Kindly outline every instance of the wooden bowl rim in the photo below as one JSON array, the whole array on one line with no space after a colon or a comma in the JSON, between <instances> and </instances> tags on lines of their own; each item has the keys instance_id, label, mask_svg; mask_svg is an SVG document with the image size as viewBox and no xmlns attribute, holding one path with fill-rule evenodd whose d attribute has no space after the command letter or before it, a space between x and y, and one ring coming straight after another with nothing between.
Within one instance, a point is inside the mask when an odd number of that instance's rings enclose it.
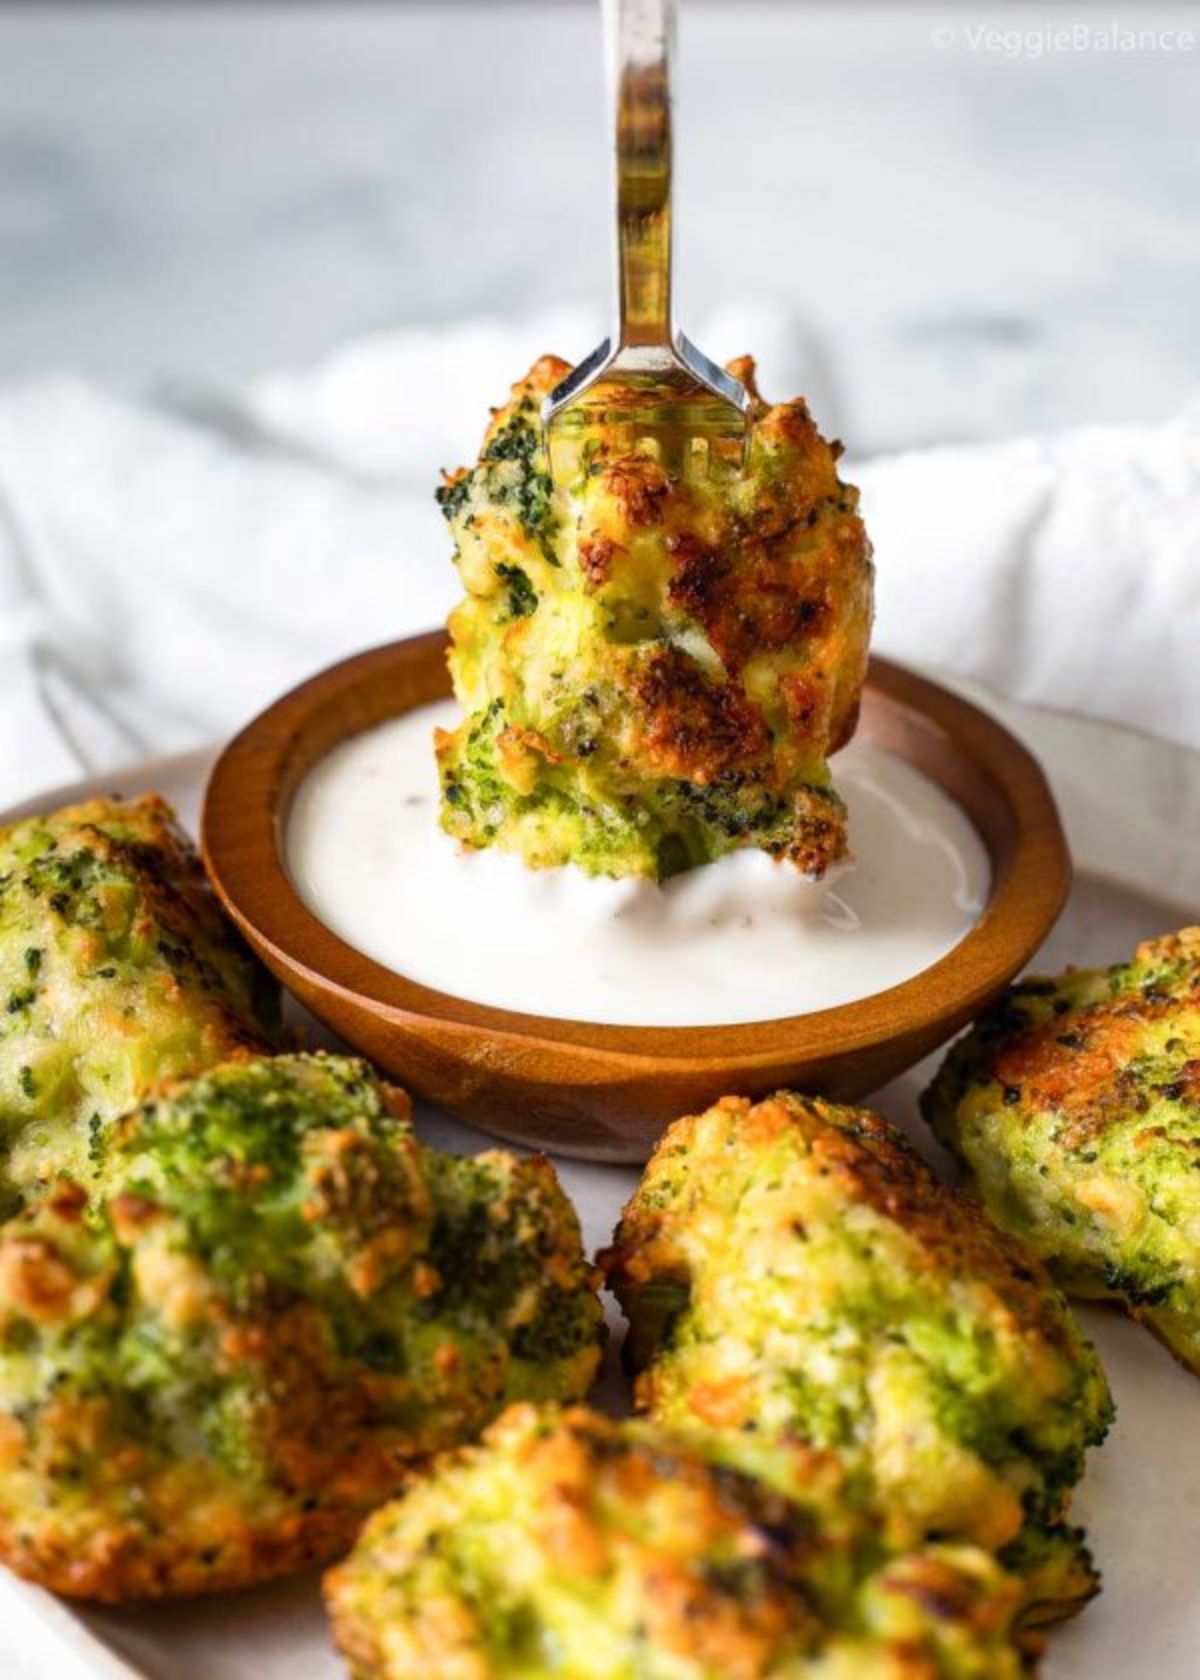
<instances>
[{"instance_id":1,"label":"wooden bowl rim","mask_svg":"<svg viewBox=\"0 0 1200 1680\"><path fill-rule=\"evenodd\" d=\"M290 690L246 725L223 750L208 778L200 821L203 859L226 910L272 966L317 991L411 1029L436 1026L440 1035L487 1036L531 1049L572 1047L596 1063L625 1072L718 1069L744 1071L867 1050L945 1017L956 1024L981 1006L1030 959L1056 920L1071 884L1071 862L1053 796L1037 760L997 719L928 678L877 655L870 660L867 690L932 724L1002 797L1015 824L1011 853L998 870L989 846L992 871L989 899L980 917L959 942L934 963L903 982L849 1003L794 1016L712 1026L627 1026L548 1017L467 1000L423 985L379 963L335 934L304 903L291 880L281 849L289 809L279 809L289 756L317 711L374 681L401 662L421 663L447 646L445 631L433 631L375 647L333 664Z\"/></svg>"}]
</instances>

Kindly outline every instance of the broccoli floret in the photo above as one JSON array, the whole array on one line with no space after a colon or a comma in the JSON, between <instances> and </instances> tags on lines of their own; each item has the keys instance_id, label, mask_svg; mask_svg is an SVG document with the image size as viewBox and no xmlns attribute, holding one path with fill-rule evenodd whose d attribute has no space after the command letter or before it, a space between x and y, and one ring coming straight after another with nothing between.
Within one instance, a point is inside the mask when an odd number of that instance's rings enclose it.
<instances>
[{"instance_id":1,"label":"broccoli floret","mask_svg":"<svg viewBox=\"0 0 1200 1680\"><path fill-rule=\"evenodd\" d=\"M538 597L525 571L518 567L498 562L493 569L506 586L507 615L510 620L531 616L537 609Z\"/></svg>"},{"instance_id":2,"label":"broccoli floret","mask_svg":"<svg viewBox=\"0 0 1200 1680\"><path fill-rule=\"evenodd\" d=\"M553 511L553 485L547 469L541 434L530 404L526 403L494 436L483 451L480 468L486 495L492 500L513 508L526 535L538 542L549 564L559 563L551 546L558 526ZM516 472L502 470L510 465L516 468Z\"/></svg>"}]
</instances>

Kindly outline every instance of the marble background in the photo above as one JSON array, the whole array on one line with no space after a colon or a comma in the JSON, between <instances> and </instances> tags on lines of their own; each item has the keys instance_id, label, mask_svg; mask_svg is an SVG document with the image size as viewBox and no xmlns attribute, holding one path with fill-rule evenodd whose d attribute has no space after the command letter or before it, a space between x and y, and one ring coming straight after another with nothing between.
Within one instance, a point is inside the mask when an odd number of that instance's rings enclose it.
<instances>
[{"instance_id":1,"label":"marble background","mask_svg":"<svg viewBox=\"0 0 1200 1680\"><path fill-rule=\"evenodd\" d=\"M536 4L0 6L0 378L65 367L132 384L171 374L232 377L310 361L350 334L480 313L517 315L582 300L600 320L608 281L598 17L582 0ZM1188 400L1200 359L1200 50L1114 51L1100 39L1105 28L1200 30L1198 8L1151 5L834 5L685 0L681 69L680 305L685 321L710 320L726 305L784 304L791 322L787 354L826 423L862 454L935 440L983 438L1092 420L1166 417ZM1082 23L1094 33L1087 47L1038 51L1048 29ZM988 48L976 33L983 27L1020 33Z\"/></svg>"}]
</instances>

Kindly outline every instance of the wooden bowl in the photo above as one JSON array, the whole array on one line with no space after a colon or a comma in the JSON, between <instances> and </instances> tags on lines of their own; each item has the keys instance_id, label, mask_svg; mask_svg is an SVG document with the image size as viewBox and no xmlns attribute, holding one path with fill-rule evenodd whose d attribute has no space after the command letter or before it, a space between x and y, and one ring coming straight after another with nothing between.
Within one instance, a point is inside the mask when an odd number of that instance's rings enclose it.
<instances>
[{"instance_id":1,"label":"wooden bowl","mask_svg":"<svg viewBox=\"0 0 1200 1680\"><path fill-rule=\"evenodd\" d=\"M666 1123L727 1093L764 1094L785 1084L847 1100L868 1094L945 1041L992 999L1037 950L1062 908L1070 881L1070 861L1051 793L1035 760L1000 724L938 686L884 660L873 660L864 699L861 732L932 778L966 811L987 847L993 873L989 901L978 923L939 961L903 984L837 1008L766 1022L697 1028L612 1026L554 1019L474 1003L415 983L355 950L321 923L299 898L284 864L283 841L293 796L306 774L332 747L353 734L449 693L445 635L439 631L363 653L317 675L273 704L229 744L211 774L202 817L203 856L224 905L263 960L305 1005L362 1053L435 1105L511 1140L590 1160L642 1161Z\"/></svg>"}]
</instances>

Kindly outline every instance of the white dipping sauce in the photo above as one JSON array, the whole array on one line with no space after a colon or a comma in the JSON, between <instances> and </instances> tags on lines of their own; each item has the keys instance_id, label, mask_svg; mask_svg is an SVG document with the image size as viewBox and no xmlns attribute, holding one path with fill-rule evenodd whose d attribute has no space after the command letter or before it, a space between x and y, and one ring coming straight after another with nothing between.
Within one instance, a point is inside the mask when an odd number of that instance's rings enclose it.
<instances>
[{"instance_id":1,"label":"white dipping sauce","mask_svg":"<svg viewBox=\"0 0 1200 1680\"><path fill-rule=\"evenodd\" d=\"M440 829L432 730L457 723L458 707L449 701L424 707L346 741L313 768L295 799L287 837L288 862L297 890L313 912L347 942L405 977L469 1000L556 1017L628 1025L713 1025L777 1018L843 1004L894 985L928 967L962 938L984 906L989 880L987 853L966 816L934 783L898 759L866 743L851 744L836 760L836 783L848 803L854 860L832 879L817 883L757 851L738 852L662 883L588 877L574 868L533 871L512 853L463 850Z\"/></svg>"}]
</instances>

